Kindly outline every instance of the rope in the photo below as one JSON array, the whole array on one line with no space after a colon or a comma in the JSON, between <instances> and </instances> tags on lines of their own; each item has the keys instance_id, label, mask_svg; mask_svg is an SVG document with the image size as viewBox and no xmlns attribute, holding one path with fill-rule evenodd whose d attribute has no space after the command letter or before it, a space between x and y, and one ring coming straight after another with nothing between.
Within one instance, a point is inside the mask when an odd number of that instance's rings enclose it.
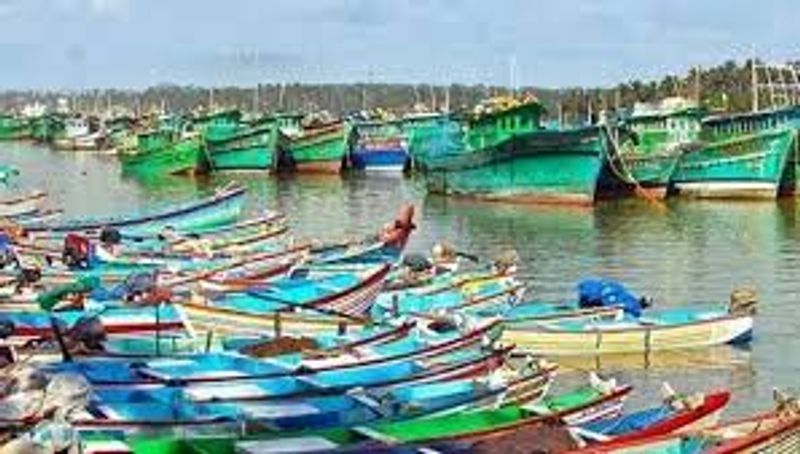
<instances>
[{"instance_id":1,"label":"rope","mask_svg":"<svg viewBox=\"0 0 800 454\"><path fill-rule=\"evenodd\" d=\"M612 135L609 126L603 123L602 127L608 139L615 151L614 156L608 159L609 167L616 176L625 183L633 185L635 194L648 202L655 208L662 213L667 211L666 205L659 199L649 194L633 176L621 156L621 149L615 138ZM617 168L615 161L619 160L622 169Z\"/></svg>"}]
</instances>

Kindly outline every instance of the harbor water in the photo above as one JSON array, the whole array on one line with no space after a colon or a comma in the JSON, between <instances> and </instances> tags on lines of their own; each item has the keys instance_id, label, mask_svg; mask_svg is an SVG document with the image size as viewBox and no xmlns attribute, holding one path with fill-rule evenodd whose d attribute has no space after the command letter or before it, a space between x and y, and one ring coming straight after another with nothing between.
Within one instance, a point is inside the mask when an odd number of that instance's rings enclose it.
<instances>
[{"instance_id":1,"label":"harbor water","mask_svg":"<svg viewBox=\"0 0 800 454\"><path fill-rule=\"evenodd\" d=\"M344 238L374 231L376 227L391 219L402 202L411 202L418 208L417 228L408 249L424 253L437 241L446 240L465 252L486 258L512 248L521 255L520 275L528 284L527 299L553 301L574 299L576 282L589 275L620 279L637 293L652 296L659 307L727 302L731 291L738 286L754 286L760 296L754 343L746 349L730 347L621 358L582 358L563 362L561 372L565 383L581 379L586 370L596 369L637 386L635 402L647 400L649 392L658 392L662 382L669 381L676 390L691 391L730 387L735 394L727 415L739 415L771 407L772 387L800 392L800 344L798 311L800 252L800 229L797 224L800 201L726 203L670 200L665 211L640 200L608 201L589 209L495 204L427 196L421 179L383 176L270 177L263 174L232 174L201 178L178 178L144 181L121 178L118 160L112 156L58 152L26 143L0 143L2 162L19 168L22 174L2 191L9 193L41 188L50 194L50 206L64 208L66 217L130 212L160 204L191 199L231 180L240 181L250 189L249 210L275 209L286 213L297 237Z\"/></svg>"}]
</instances>

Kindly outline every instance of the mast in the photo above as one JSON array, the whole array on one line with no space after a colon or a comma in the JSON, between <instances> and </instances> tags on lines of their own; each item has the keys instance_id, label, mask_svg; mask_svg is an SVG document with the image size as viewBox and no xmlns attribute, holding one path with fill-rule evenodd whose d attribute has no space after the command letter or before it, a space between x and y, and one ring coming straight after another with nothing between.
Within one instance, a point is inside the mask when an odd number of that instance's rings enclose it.
<instances>
[{"instance_id":1,"label":"mast","mask_svg":"<svg viewBox=\"0 0 800 454\"><path fill-rule=\"evenodd\" d=\"M758 81L755 55L751 60L751 79L752 101L752 111L755 112L759 110L759 100Z\"/></svg>"},{"instance_id":2,"label":"mast","mask_svg":"<svg viewBox=\"0 0 800 454\"><path fill-rule=\"evenodd\" d=\"M517 87L516 74L516 68L517 62L515 54L511 54L509 58L509 85L512 97L516 96Z\"/></svg>"},{"instance_id":3,"label":"mast","mask_svg":"<svg viewBox=\"0 0 800 454\"><path fill-rule=\"evenodd\" d=\"M257 113L259 109L259 105L260 103L259 99L260 91L260 84L257 84L254 91L253 103L253 107L252 108L254 113Z\"/></svg>"},{"instance_id":4,"label":"mast","mask_svg":"<svg viewBox=\"0 0 800 454\"><path fill-rule=\"evenodd\" d=\"M694 87L694 95L695 101L699 106L700 102L701 80L701 69L699 66L695 68Z\"/></svg>"}]
</instances>

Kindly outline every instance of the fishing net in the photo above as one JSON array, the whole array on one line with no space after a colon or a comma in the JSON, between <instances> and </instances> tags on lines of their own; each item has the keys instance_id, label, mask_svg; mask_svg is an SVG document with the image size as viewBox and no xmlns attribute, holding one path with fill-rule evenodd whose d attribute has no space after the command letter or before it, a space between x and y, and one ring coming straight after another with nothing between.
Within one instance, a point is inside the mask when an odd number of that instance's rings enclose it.
<instances>
[{"instance_id":1,"label":"fishing net","mask_svg":"<svg viewBox=\"0 0 800 454\"><path fill-rule=\"evenodd\" d=\"M0 454L77 454L81 452L79 435L77 431L67 423L62 421L43 421L33 428L30 432L15 439L0 448Z\"/></svg>"},{"instance_id":2,"label":"fishing net","mask_svg":"<svg viewBox=\"0 0 800 454\"><path fill-rule=\"evenodd\" d=\"M9 375L2 378L2 395L0 401L0 413L4 419L17 420L32 416L40 413L43 407L47 383L47 377L37 369L29 366L20 366Z\"/></svg>"},{"instance_id":3,"label":"fishing net","mask_svg":"<svg viewBox=\"0 0 800 454\"><path fill-rule=\"evenodd\" d=\"M54 415L57 419L67 420L70 415L75 412L83 409L88 404L92 389L90 384L84 376L71 373L59 373L52 377L46 387L45 392L44 406L45 410L52 411Z\"/></svg>"}]
</instances>

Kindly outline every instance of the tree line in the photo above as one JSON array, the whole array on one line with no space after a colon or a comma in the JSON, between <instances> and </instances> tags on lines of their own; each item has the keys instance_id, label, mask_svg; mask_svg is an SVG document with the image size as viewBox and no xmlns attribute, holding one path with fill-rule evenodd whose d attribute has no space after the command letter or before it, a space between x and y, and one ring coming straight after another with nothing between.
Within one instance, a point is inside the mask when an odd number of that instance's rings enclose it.
<instances>
[{"instance_id":1,"label":"tree line","mask_svg":"<svg viewBox=\"0 0 800 454\"><path fill-rule=\"evenodd\" d=\"M405 112L415 109L438 110L453 110L468 109L487 97L513 95L508 87L482 85L372 84L359 83L345 84L287 84L266 83L248 87L207 87L164 84L141 90L107 89L72 91L15 90L0 93L0 109L17 109L26 104L36 102L54 107L59 99L66 99L71 109L86 112L102 112L109 108L124 108L135 113L158 111L181 112L205 110L211 105L217 108L236 108L246 111L266 112L273 111L310 111L323 110L336 114L380 108L389 111ZM578 121L596 111L630 107L637 102L652 102L666 97L679 96L697 99L701 106L714 111L739 112L751 109L751 60L740 62L730 60L713 67L692 69L682 75L667 75L659 80L631 80L612 87L570 87L562 88L520 87L516 92L533 94L541 100L552 118L558 116L567 121Z\"/></svg>"}]
</instances>

